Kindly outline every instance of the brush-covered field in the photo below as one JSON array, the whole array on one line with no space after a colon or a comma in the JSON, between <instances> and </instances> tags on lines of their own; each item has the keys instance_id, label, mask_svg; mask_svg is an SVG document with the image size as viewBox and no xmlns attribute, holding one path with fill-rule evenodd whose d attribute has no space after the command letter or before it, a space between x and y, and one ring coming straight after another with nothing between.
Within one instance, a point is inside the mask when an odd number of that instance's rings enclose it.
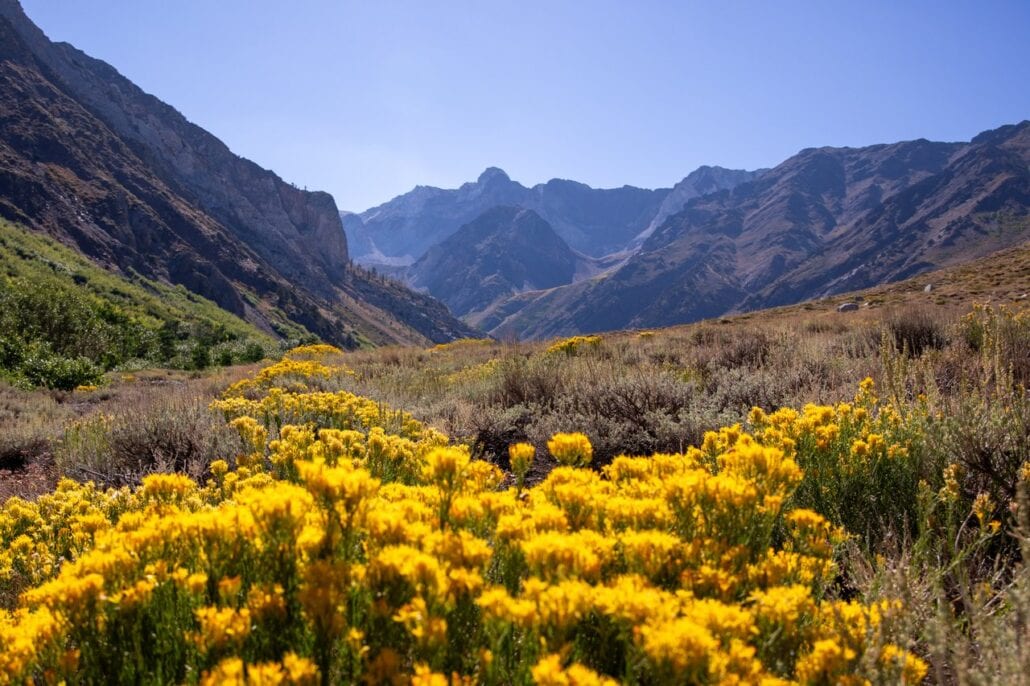
<instances>
[{"instance_id":1,"label":"brush-covered field","mask_svg":"<svg viewBox=\"0 0 1030 686\"><path fill-rule=\"evenodd\" d=\"M392 349L344 354L325 345L297 348L278 361L197 378L114 379L106 389L58 395L8 389L2 399L24 464L10 466L14 485L19 471L36 464L56 485L25 484L0 510L0 683L421 683L1020 684L1030 670L1030 403L1030 315L1017 308L926 304L846 313L799 313L520 345L465 340L428 350Z\"/></svg>"}]
</instances>

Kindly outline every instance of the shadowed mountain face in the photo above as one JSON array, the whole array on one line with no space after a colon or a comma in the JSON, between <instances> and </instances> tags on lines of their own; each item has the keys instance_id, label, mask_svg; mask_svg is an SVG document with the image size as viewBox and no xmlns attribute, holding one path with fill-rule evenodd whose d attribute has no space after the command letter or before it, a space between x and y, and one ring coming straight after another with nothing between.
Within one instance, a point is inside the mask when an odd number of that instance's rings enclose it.
<instances>
[{"instance_id":1,"label":"shadowed mountain face","mask_svg":"<svg viewBox=\"0 0 1030 686\"><path fill-rule=\"evenodd\" d=\"M528 188L512 180L501 169L489 168L475 182L467 183L456 189L443 189L421 186L382 205L357 215L344 213L343 222L354 248L354 258L364 262L383 264L411 264L428 250L489 209L499 206L517 206L536 211L568 245L584 254L597 257L623 249L635 236L644 231L668 194L668 189L649 190L626 186L614 189L596 189L576 182L556 179Z\"/></svg>"},{"instance_id":2,"label":"shadowed mountain face","mask_svg":"<svg viewBox=\"0 0 1030 686\"><path fill-rule=\"evenodd\" d=\"M440 243L430 248L408 271L408 282L415 287L424 289L445 302L456 315L463 316L482 309L503 297L529 290L543 289L571 283L581 260L557 234L552 227L533 210L501 206L489 210Z\"/></svg>"},{"instance_id":3,"label":"shadowed mountain face","mask_svg":"<svg viewBox=\"0 0 1030 686\"><path fill-rule=\"evenodd\" d=\"M328 194L300 191L272 173L232 153L221 141L189 122L174 109L140 90L107 64L88 56L69 45L53 43L25 16L16 0L0 0L0 215L70 243L105 267L180 284L269 331L272 308L330 341L348 345L361 338L377 342L442 341L471 333L436 301L351 268L346 241L335 203Z\"/></svg>"},{"instance_id":4,"label":"shadowed mountain face","mask_svg":"<svg viewBox=\"0 0 1030 686\"><path fill-rule=\"evenodd\" d=\"M474 318L475 323L496 334L537 337L623 328L673 325L742 310L774 306L875 285L976 258L1030 239L1030 121L981 134L969 143L935 143L923 140L858 148L807 149L749 183L689 201L682 211L667 218L620 268L592 279L551 290L514 296Z\"/></svg>"}]
</instances>

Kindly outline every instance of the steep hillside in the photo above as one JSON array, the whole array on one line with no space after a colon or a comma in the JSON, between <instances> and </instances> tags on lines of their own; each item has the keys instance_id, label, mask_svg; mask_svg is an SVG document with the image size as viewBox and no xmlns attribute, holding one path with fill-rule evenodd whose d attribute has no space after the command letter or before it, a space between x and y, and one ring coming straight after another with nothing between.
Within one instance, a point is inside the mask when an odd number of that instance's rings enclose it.
<instances>
[{"instance_id":1,"label":"steep hillside","mask_svg":"<svg viewBox=\"0 0 1030 686\"><path fill-rule=\"evenodd\" d=\"M839 328L845 322L882 319L885 311L920 310L931 313L935 319L950 318L970 311L978 305L1006 306L1017 312L1030 308L1030 241L972 261L923 273L903 280L799 303L732 315L719 320L721 324L769 323L782 324L803 319L819 323L814 328ZM842 313L838 309L843 303L855 303L860 309Z\"/></svg>"},{"instance_id":2,"label":"steep hillside","mask_svg":"<svg viewBox=\"0 0 1030 686\"><path fill-rule=\"evenodd\" d=\"M111 369L149 365L193 369L210 365L252 362L279 348L271 336L181 286L174 287L136 275L126 277L104 270L76 251L42 235L0 220L0 378L21 385L41 385L62 388L97 382L100 374ZM309 337L309 333L282 317L275 322L294 342Z\"/></svg>"},{"instance_id":3,"label":"steep hillside","mask_svg":"<svg viewBox=\"0 0 1030 686\"><path fill-rule=\"evenodd\" d=\"M937 267L959 264L1024 241L1030 234L1030 121L984 133L952 155L947 166L939 173L922 180L885 199L883 203L837 229L826 241L828 247L740 304L742 309L754 309L798 301L802 297L844 292L904 278Z\"/></svg>"},{"instance_id":4,"label":"steep hillside","mask_svg":"<svg viewBox=\"0 0 1030 686\"><path fill-rule=\"evenodd\" d=\"M276 311L329 341L353 346L357 341L419 343L428 340L443 341L468 330L425 297L391 292L379 294L377 306L366 297L377 286L349 268L347 246L335 204L329 194L300 191L271 172L233 154L221 141L189 122L174 109L140 90L109 66L65 44L53 44L24 14L16 0L0 0L0 215L46 233L77 248L106 267L184 286L269 332L275 331ZM397 302L425 304L427 314L406 322L385 307Z\"/></svg>"},{"instance_id":5,"label":"steep hillside","mask_svg":"<svg viewBox=\"0 0 1030 686\"><path fill-rule=\"evenodd\" d=\"M487 211L432 248L409 269L408 280L413 286L424 289L445 302L455 314L461 316L483 309L502 297L528 290L537 290L571 283L582 257L577 256L546 221L533 210L501 206Z\"/></svg>"},{"instance_id":6,"label":"steep hillside","mask_svg":"<svg viewBox=\"0 0 1030 686\"><path fill-rule=\"evenodd\" d=\"M683 211L668 218L620 268L594 279L552 290L515 296L477 319L479 326L496 333L538 337L568 333L672 325L739 311L790 303L905 278L938 267L961 263L1025 241L1030 234L1030 179L1028 147L1029 121L982 134L969 143L934 143L922 140L861 148L807 149L749 183L690 201Z\"/></svg>"}]
</instances>

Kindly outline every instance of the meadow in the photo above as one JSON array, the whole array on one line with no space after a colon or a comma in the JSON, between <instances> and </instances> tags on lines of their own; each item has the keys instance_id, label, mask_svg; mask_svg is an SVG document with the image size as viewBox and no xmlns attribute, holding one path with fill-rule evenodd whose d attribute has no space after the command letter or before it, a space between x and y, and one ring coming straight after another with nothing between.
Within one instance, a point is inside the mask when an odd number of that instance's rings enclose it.
<instances>
[{"instance_id":1,"label":"meadow","mask_svg":"<svg viewBox=\"0 0 1030 686\"><path fill-rule=\"evenodd\" d=\"M917 301L870 295L860 312L837 314L833 302L688 326L524 344L466 340L422 350L400 348L346 353L321 345L296 348L278 361L202 374L113 379L107 387L61 394L10 390L4 396L11 429L0 451L46 472L0 509L0 683L529 683L558 684L629 683L1024 683L1030 671L1029 487L1030 483L1030 315L1014 305L935 302L941 292Z\"/></svg>"}]
</instances>

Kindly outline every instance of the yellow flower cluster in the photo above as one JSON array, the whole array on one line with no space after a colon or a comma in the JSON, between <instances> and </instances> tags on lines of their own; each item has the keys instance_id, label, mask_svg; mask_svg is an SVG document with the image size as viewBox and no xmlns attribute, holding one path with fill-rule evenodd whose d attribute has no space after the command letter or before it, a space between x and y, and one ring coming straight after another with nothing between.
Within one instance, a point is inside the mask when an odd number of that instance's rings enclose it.
<instances>
[{"instance_id":1,"label":"yellow flower cluster","mask_svg":"<svg viewBox=\"0 0 1030 686\"><path fill-rule=\"evenodd\" d=\"M593 451L589 440L583 433L557 433L547 443L548 449L559 465L585 467L589 465L592 459Z\"/></svg>"},{"instance_id":2,"label":"yellow flower cluster","mask_svg":"<svg viewBox=\"0 0 1030 686\"><path fill-rule=\"evenodd\" d=\"M599 347L603 340L601 336L595 335L588 335L586 336L575 336L559 340L550 345L547 350L547 354L564 354L570 356L574 356L585 349L595 349Z\"/></svg>"},{"instance_id":3,"label":"yellow flower cluster","mask_svg":"<svg viewBox=\"0 0 1030 686\"><path fill-rule=\"evenodd\" d=\"M261 369L254 377L242 380L225 391L224 396L228 398L258 394L273 388L278 389L303 391L308 390L313 382L325 382L337 376L354 373L344 367L324 364L319 358L318 349L322 346L307 346L295 349L283 357L280 361ZM340 352L331 346L326 346L335 354Z\"/></svg>"},{"instance_id":4,"label":"yellow flower cluster","mask_svg":"<svg viewBox=\"0 0 1030 686\"><path fill-rule=\"evenodd\" d=\"M899 529L925 519L925 513L918 511L920 482L942 483L948 476L942 464L939 471L926 468L930 461L925 459L923 422L929 421L926 402L907 405L903 413L893 403L879 400L874 382L867 378L861 382L855 400L831 406L810 404L800 410L781 408L768 413L759 408L752 408L748 420L749 429L760 444L780 449L795 460L808 476L795 494L797 501L813 507L836 522L844 525L852 535L866 536L885 512ZM741 431L741 427L732 427L706 435L703 447L707 454L719 453Z\"/></svg>"},{"instance_id":5,"label":"yellow flower cluster","mask_svg":"<svg viewBox=\"0 0 1030 686\"><path fill-rule=\"evenodd\" d=\"M426 427L405 412L395 410L383 404L345 391L329 392L322 391L288 392L280 388L272 388L258 400L230 395L212 403L212 408L222 412L224 416L240 434L245 446L259 454L266 452L269 446L265 445L269 438L282 438L281 432L285 426L316 426L341 432L340 439L346 442L348 436L365 435L369 438L367 447L371 454L389 449L385 444L395 440L428 442L435 445L447 442L444 436ZM403 451L404 447L398 444L393 448Z\"/></svg>"},{"instance_id":6,"label":"yellow flower cluster","mask_svg":"<svg viewBox=\"0 0 1030 686\"><path fill-rule=\"evenodd\" d=\"M554 436L548 449L563 463L534 488L502 488L503 473L408 416L352 394L296 389L297 374L258 373L248 391L267 386L262 398L242 398L238 387L218 404L253 452L232 469L220 460L204 485L178 475L151 474L137 490L102 491L67 481L36 503L9 500L0 513L1 580L21 592L14 612L0 614L0 684L66 678L86 682L151 679L180 682L306 684L315 682L608 684L622 681L756 684L860 682L864 655L909 684L920 680L927 667L918 657L882 639L897 605L867 606L826 600L823 592L834 575L833 549L843 535L817 513L788 505L803 476L783 438L774 446L731 426L683 454L617 458L600 471L574 466L590 463L590 443L580 434ZM533 458L530 445L511 446L512 463L524 473Z\"/></svg>"},{"instance_id":7,"label":"yellow flower cluster","mask_svg":"<svg viewBox=\"0 0 1030 686\"><path fill-rule=\"evenodd\" d=\"M290 652L281 661L247 665L238 657L228 658L219 663L214 669L204 674L200 682L202 686L313 686L319 682L317 669L310 661Z\"/></svg>"},{"instance_id":8,"label":"yellow flower cluster","mask_svg":"<svg viewBox=\"0 0 1030 686\"><path fill-rule=\"evenodd\" d=\"M343 351L331 345L320 343L296 347L287 352L283 357L287 359L298 360L318 360L327 356L342 355Z\"/></svg>"},{"instance_id":9,"label":"yellow flower cluster","mask_svg":"<svg viewBox=\"0 0 1030 686\"><path fill-rule=\"evenodd\" d=\"M437 344L429 350L433 352L441 352L480 347L490 346L495 342L493 339L485 338L480 339L468 338L462 338L446 343Z\"/></svg>"},{"instance_id":10,"label":"yellow flower cluster","mask_svg":"<svg viewBox=\"0 0 1030 686\"><path fill-rule=\"evenodd\" d=\"M517 443L509 446L509 458L511 470L515 477L517 486L520 491L525 484L525 480L534 460L535 453L535 449L533 445L526 443Z\"/></svg>"},{"instance_id":11,"label":"yellow flower cluster","mask_svg":"<svg viewBox=\"0 0 1030 686\"><path fill-rule=\"evenodd\" d=\"M490 359L485 362L466 367L443 377L444 383L449 386L463 386L477 382L481 382L494 376L501 367L501 359L496 357Z\"/></svg>"}]
</instances>

